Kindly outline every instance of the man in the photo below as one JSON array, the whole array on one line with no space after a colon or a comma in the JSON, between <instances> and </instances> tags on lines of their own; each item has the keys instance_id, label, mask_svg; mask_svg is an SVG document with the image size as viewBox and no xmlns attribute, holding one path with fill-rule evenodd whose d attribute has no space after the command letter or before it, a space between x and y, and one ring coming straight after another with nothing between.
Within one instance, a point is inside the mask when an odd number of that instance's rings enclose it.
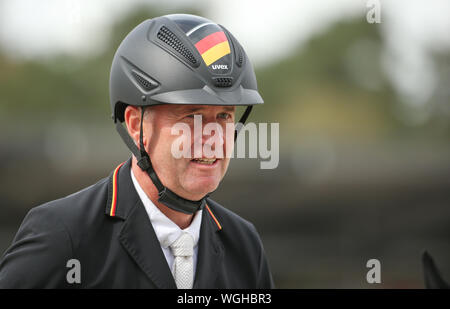
<instances>
[{"instance_id":1,"label":"man","mask_svg":"<svg viewBox=\"0 0 450 309\"><path fill-rule=\"evenodd\" d=\"M253 105L263 103L257 91L254 71L242 47L226 29L204 18L191 15L175 14L144 21L128 34L116 52L111 69L110 86L111 107L116 128L133 155L131 159L119 165L108 177L77 193L32 209L26 216L11 246L6 252L0 264L0 288L7 288L221 288L272 288L273 283L261 241L254 226L209 198L209 194L216 189L228 168L229 157L194 152L195 145L227 154L233 146L223 133L231 122L234 128L235 105L248 106L240 121L244 123ZM212 143L211 134L189 135L173 135L173 128L180 124L194 131L197 119L203 124L213 124L222 144ZM174 156L174 146L179 138L184 139L183 149L189 156Z\"/></svg>"}]
</instances>

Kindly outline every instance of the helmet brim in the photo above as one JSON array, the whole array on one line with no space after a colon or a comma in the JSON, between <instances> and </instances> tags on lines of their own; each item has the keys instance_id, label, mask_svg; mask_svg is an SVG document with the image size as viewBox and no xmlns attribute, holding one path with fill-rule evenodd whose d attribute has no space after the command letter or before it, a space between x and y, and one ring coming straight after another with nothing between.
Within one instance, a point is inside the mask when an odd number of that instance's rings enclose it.
<instances>
[{"instance_id":1,"label":"helmet brim","mask_svg":"<svg viewBox=\"0 0 450 309\"><path fill-rule=\"evenodd\" d=\"M206 85L201 89L196 89L180 90L161 93L149 97L150 100L159 104L182 104L205 105L218 105L241 106L246 106L259 104L263 104L264 102L258 91L251 89L244 89L241 85L232 91L226 91L216 92Z\"/></svg>"}]
</instances>

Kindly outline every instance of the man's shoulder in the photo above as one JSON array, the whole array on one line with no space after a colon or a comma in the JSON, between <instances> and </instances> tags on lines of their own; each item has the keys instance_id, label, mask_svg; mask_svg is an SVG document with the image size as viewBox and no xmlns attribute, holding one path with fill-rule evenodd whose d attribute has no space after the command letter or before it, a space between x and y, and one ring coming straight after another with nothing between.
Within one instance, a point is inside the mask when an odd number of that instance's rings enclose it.
<instances>
[{"instance_id":1,"label":"man's shoulder","mask_svg":"<svg viewBox=\"0 0 450 309\"><path fill-rule=\"evenodd\" d=\"M106 205L108 178L104 178L95 183L67 196L54 200L45 203L35 207L31 210L44 210L51 213L59 214L63 216L69 216L78 212L83 213L84 208L91 208L102 205Z\"/></svg>"},{"instance_id":2,"label":"man's shoulder","mask_svg":"<svg viewBox=\"0 0 450 309\"><path fill-rule=\"evenodd\" d=\"M82 231L82 227L91 224L105 216L98 216L105 212L105 207L107 198L108 182L108 178L103 178L96 183L85 188L79 191L64 197L44 203L31 209L24 220L33 218L42 222L47 222L47 226L50 230L52 225L63 227L70 235L75 231Z\"/></svg>"},{"instance_id":3,"label":"man's shoulder","mask_svg":"<svg viewBox=\"0 0 450 309\"><path fill-rule=\"evenodd\" d=\"M108 179L102 179L97 183L66 197L45 203L31 209L24 218L15 236L12 244L5 253L0 265L0 287L63 287L65 283L65 266L67 261L77 256L81 242L87 234L97 235L91 231L93 226L105 217L97 215L101 210L105 213L105 202Z\"/></svg>"}]
</instances>

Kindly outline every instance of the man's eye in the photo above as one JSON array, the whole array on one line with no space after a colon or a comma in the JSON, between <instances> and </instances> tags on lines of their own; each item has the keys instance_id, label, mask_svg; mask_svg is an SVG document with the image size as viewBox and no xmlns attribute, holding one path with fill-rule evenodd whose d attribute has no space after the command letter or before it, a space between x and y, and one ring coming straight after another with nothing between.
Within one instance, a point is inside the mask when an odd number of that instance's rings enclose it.
<instances>
[{"instance_id":1,"label":"man's eye","mask_svg":"<svg viewBox=\"0 0 450 309\"><path fill-rule=\"evenodd\" d=\"M220 113L218 116L219 118L224 119L226 120L231 118L231 115L228 113Z\"/></svg>"}]
</instances>

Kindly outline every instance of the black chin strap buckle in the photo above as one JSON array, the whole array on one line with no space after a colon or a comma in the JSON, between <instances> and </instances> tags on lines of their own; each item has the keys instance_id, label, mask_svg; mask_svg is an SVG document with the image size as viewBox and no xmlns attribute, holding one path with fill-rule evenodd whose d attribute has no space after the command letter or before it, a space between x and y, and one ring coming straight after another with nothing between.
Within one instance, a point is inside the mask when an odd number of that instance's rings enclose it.
<instances>
[{"instance_id":1,"label":"black chin strap buckle","mask_svg":"<svg viewBox=\"0 0 450 309\"><path fill-rule=\"evenodd\" d=\"M142 169L140 170L147 171L151 166L150 161L148 157L147 156L143 156L137 161L137 165Z\"/></svg>"}]
</instances>

